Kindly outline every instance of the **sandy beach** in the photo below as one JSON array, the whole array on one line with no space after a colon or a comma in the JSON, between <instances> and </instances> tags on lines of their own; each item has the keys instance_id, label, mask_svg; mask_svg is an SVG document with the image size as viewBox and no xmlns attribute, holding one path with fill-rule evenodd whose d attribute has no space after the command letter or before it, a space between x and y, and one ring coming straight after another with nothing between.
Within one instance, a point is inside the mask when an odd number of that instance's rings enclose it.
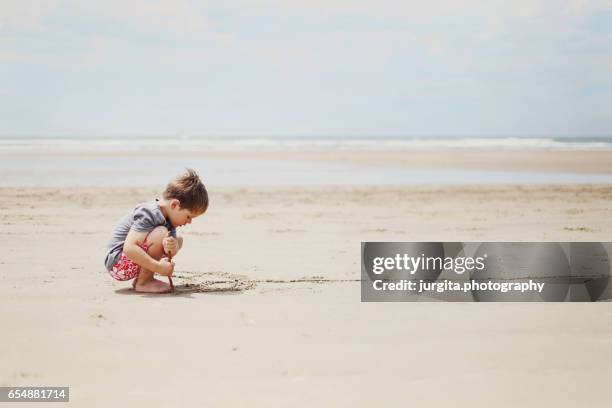
<instances>
[{"instance_id":1,"label":"sandy beach","mask_svg":"<svg viewBox=\"0 0 612 408\"><path fill-rule=\"evenodd\" d=\"M446 408L611 407L608 383L612 375L612 207L612 1L596 1L333 1L40 1L0 1L0 407L38 406L33 388L69 388L69 401L44 401L60 407L367 408L441 407ZM161 257L159 239L176 264L169 284L151 281L148 269L170 273L173 265L148 258L132 244L135 235L151 245L149 255ZM118 277L138 276L138 285L114 280L106 266ZM120 255L122 250L145 267L144 272ZM170 239L177 224L180 238Z\"/></svg>"},{"instance_id":2,"label":"sandy beach","mask_svg":"<svg viewBox=\"0 0 612 408\"><path fill-rule=\"evenodd\" d=\"M0 386L38 385L71 386L71 406L314 406L452 406L606 406L609 398L605 382L612 375L609 320L612 312L606 303L489 303L360 303L359 259L360 241L608 241L612 230L612 185L571 185L358 186L212 187L210 212L181 231L186 239L183 251L176 257L175 294L150 296L133 293L128 284L113 281L101 265L112 225L135 204L159 196L157 188L0 187L0 280L2 336ZM550 170L546 161L539 170Z\"/></svg>"}]
</instances>

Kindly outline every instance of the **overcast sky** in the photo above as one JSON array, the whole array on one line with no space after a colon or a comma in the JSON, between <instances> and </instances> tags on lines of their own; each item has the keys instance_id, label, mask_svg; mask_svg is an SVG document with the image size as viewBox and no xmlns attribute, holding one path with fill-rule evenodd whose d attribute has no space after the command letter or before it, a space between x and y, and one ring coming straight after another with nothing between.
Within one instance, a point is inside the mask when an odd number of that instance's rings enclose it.
<instances>
[{"instance_id":1,"label":"overcast sky","mask_svg":"<svg viewBox=\"0 0 612 408\"><path fill-rule=\"evenodd\" d=\"M433 1L358 0L246 1L62 1L0 0L0 135L131 135L164 134L223 135L498 136L612 135L612 1L539 1L531 0Z\"/></svg>"}]
</instances>

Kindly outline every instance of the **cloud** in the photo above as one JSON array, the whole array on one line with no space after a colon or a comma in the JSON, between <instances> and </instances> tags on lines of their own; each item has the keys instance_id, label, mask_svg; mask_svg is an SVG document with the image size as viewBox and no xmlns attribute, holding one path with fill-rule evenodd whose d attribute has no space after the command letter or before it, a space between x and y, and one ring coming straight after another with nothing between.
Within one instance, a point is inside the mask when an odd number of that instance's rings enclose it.
<instances>
[{"instance_id":1,"label":"cloud","mask_svg":"<svg viewBox=\"0 0 612 408\"><path fill-rule=\"evenodd\" d=\"M126 1L111 0L99 1L38 0L1 0L0 5L0 24L3 29L26 31L52 28L51 17L62 17L66 23L80 19L86 19L90 21L113 22L132 30L145 32L156 31L166 31L176 35L198 35L204 32L207 26L206 8L201 3L183 0L161 1L132 0Z\"/></svg>"},{"instance_id":2,"label":"cloud","mask_svg":"<svg viewBox=\"0 0 612 408\"><path fill-rule=\"evenodd\" d=\"M148 33L153 32L162 32L171 34L181 37L195 37L205 35L209 27L206 3L195 1L180 0L164 1L134 0L127 1L115 0L106 0L104 1L81 1L69 2L63 7L71 14L104 21L111 21L131 30Z\"/></svg>"},{"instance_id":3,"label":"cloud","mask_svg":"<svg viewBox=\"0 0 612 408\"><path fill-rule=\"evenodd\" d=\"M151 116L150 128L184 125L196 129L236 129L235 117L245 121L238 128L280 128L357 129L405 131L466 133L479 129L507 131L586 129L593 112L600 112L590 129L612 129L612 121L600 108L612 103L609 72L612 53L612 32L606 29L606 10L612 10L612 1L594 0L453 1L449 0L409 1L384 0L236 1L135 1L1 0L0 5L0 74L16 86L2 89L4 100L18 100L25 113L32 107L38 116L27 123L57 123L60 129L68 129L75 120L85 129L107 126L116 111L126 128L139 128ZM14 108L0 100L0 112L10 112L12 127L20 124ZM554 110L564 113L562 121Z\"/></svg>"},{"instance_id":4,"label":"cloud","mask_svg":"<svg viewBox=\"0 0 612 408\"><path fill-rule=\"evenodd\" d=\"M509 2L505 0L433 0L429 1L413 0L312 0L293 1L276 0L203 1L175 0L123 0L87 1L63 0L3 0L0 4L0 21L4 27L27 29L39 28L50 15L57 13L79 17L112 21L131 29L145 32L164 31L182 36L199 36L207 33L215 16L240 17L243 21L264 16L281 16L323 20L343 16L358 19L382 19L392 21L402 20L406 22L427 23L440 18L472 18L489 20L501 23L519 18L535 18L545 16L552 19L565 18L574 18L612 8L612 0L526 0Z\"/></svg>"}]
</instances>

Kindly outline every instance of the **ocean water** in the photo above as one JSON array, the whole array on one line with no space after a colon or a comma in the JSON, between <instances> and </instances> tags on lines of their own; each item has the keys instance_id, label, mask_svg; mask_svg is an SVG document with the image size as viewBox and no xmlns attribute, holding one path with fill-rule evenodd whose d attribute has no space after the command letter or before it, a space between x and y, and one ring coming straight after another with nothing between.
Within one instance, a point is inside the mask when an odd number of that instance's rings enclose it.
<instances>
[{"instance_id":1,"label":"ocean water","mask_svg":"<svg viewBox=\"0 0 612 408\"><path fill-rule=\"evenodd\" d=\"M454 169L431 169L377 168L362 166L274 160L189 159L171 158L166 159L139 157L99 157L89 158L48 156L25 160L21 157L7 158L0 161L0 187L68 187L72 186L115 187L162 187L173 175L181 173L186 166L197 170L207 185L224 187L289 186L333 186L337 185L360 186L496 184L580 183L612 183L612 174L558 173L481 171Z\"/></svg>"},{"instance_id":2,"label":"ocean water","mask_svg":"<svg viewBox=\"0 0 612 408\"><path fill-rule=\"evenodd\" d=\"M187 166L196 169L208 185L226 187L279 186L333 186L337 185L360 186L498 184L576 183L581 184L612 183L612 174L489 171L454 169L415 169L387 167L381 168L357 165L256 159L256 154L250 159L208 159L205 151L249 151L294 149L298 150L315 149L380 149L399 148L404 149L439 148L564 149L612 149L612 139L590 139L464 138L437 139L307 138L133 138L129 140L101 138L42 138L18 139L0 138L0 187L68 187L72 186L127 187L162 187L173 175L181 173ZM145 154L113 156L113 152L158 153L150 157ZM180 152L202 152L181 157ZM103 155L86 154L97 152L112 153ZM161 159L159 153L169 154Z\"/></svg>"},{"instance_id":3,"label":"ocean water","mask_svg":"<svg viewBox=\"0 0 612 408\"><path fill-rule=\"evenodd\" d=\"M76 152L85 151L108 152L123 151L180 152L250 150L304 150L321 148L340 150L413 149L432 149L439 148L468 149L488 148L505 149L523 149L527 148L561 150L574 150L578 149L595 150L612 150L612 137L491 137L487 138L483 137L215 137L169 136L167 137L132 137L128 138L112 137L38 137L22 138L0 137L0 153Z\"/></svg>"}]
</instances>

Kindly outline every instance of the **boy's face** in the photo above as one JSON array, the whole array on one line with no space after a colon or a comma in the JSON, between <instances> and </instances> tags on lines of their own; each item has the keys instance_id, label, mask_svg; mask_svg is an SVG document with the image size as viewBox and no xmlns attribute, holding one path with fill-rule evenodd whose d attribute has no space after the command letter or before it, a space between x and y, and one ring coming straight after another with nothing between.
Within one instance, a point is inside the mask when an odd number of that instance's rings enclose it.
<instances>
[{"instance_id":1,"label":"boy's face","mask_svg":"<svg viewBox=\"0 0 612 408\"><path fill-rule=\"evenodd\" d=\"M170 206L169 217L171 223L175 228L190 224L193 219L201 215L203 213L187 209L181 209L179 200L173 199Z\"/></svg>"}]
</instances>

